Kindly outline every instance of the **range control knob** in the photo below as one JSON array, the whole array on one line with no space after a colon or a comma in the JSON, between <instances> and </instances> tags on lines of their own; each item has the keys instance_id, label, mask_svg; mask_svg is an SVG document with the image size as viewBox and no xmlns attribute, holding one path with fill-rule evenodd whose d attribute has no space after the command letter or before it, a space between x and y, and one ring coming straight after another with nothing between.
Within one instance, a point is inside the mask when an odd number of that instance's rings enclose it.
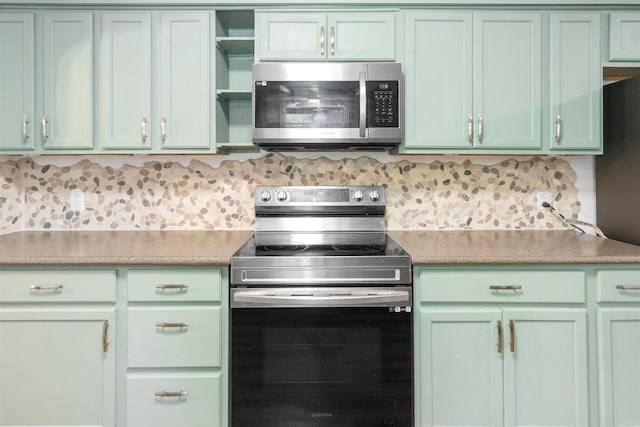
<instances>
[{"instance_id":1,"label":"range control knob","mask_svg":"<svg viewBox=\"0 0 640 427\"><path fill-rule=\"evenodd\" d=\"M353 192L353 199L358 202L363 200L364 198L364 194L362 191L358 190Z\"/></svg>"},{"instance_id":2,"label":"range control knob","mask_svg":"<svg viewBox=\"0 0 640 427\"><path fill-rule=\"evenodd\" d=\"M287 194L286 192L281 190L276 193L277 200L282 202L287 200Z\"/></svg>"},{"instance_id":3,"label":"range control knob","mask_svg":"<svg viewBox=\"0 0 640 427\"><path fill-rule=\"evenodd\" d=\"M271 194L269 191L265 190L260 193L260 198L262 201L263 202L269 202L271 199Z\"/></svg>"},{"instance_id":4,"label":"range control knob","mask_svg":"<svg viewBox=\"0 0 640 427\"><path fill-rule=\"evenodd\" d=\"M376 190L374 190L369 193L369 195L370 199L375 202L379 200L380 196L379 192Z\"/></svg>"}]
</instances>

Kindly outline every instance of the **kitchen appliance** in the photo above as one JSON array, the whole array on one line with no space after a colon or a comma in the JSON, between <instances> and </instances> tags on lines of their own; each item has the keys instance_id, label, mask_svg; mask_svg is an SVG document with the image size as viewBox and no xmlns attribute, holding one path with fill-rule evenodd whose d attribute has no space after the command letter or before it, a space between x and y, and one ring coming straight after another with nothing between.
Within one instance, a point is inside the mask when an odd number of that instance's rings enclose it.
<instances>
[{"instance_id":1,"label":"kitchen appliance","mask_svg":"<svg viewBox=\"0 0 640 427\"><path fill-rule=\"evenodd\" d=\"M409 255L386 234L384 221L385 205L384 188L376 186L324 187L258 187L255 194L256 232L231 259L231 425L235 427L308 427L413 426L413 378L411 261Z\"/></svg>"},{"instance_id":2,"label":"kitchen appliance","mask_svg":"<svg viewBox=\"0 0 640 427\"><path fill-rule=\"evenodd\" d=\"M253 84L252 103L253 142L266 150L355 150L382 151L397 148L403 138L403 110L404 98L401 65L397 63L258 63L253 65Z\"/></svg>"},{"instance_id":3,"label":"kitchen appliance","mask_svg":"<svg viewBox=\"0 0 640 427\"><path fill-rule=\"evenodd\" d=\"M640 195L637 190L640 185L640 76L606 85L603 89L603 125L604 155L596 157L596 201L597 221L599 226L607 236L613 239L640 245L640 223L636 215L640 210Z\"/></svg>"}]
</instances>

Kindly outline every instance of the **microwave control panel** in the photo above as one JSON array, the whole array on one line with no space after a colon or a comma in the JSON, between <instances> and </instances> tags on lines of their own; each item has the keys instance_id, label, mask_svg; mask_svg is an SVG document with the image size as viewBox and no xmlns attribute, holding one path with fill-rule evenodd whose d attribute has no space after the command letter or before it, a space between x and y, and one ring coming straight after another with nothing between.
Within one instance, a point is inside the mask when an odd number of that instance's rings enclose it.
<instances>
[{"instance_id":1,"label":"microwave control panel","mask_svg":"<svg viewBox=\"0 0 640 427\"><path fill-rule=\"evenodd\" d=\"M366 81L367 91L367 127L371 128L392 127L399 127L399 107L398 94L399 86L398 81Z\"/></svg>"}]
</instances>

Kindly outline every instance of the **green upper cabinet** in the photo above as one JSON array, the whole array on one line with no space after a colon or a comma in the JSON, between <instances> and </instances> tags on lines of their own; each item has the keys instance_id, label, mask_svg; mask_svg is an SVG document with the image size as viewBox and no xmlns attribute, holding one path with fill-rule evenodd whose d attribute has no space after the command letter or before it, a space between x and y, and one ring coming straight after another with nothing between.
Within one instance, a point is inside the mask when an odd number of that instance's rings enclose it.
<instances>
[{"instance_id":1,"label":"green upper cabinet","mask_svg":"<svg viewBox=\"0 0 640 427\"><path fill-rule=\"evenodd\" d=\"M549 138L551 150L594 150L601 153L601 114L602 90L600 50L601 52L600 14L594 13L566 12L568 13L552 13L550 17L550 83Z\"/></svg>"},{"instance_id":2,"label":"green upper cabinet","mask_svg":"<svg viewBox=\"0 0 640 427\"><path fill-rule=\"evenodd\" d=\"M416 11L406 13L405 77L406 89L406 120L404 149L434 148L446 150L471 148L473 144L473 77L472 60L473 26L471 14L462 12Z\"/></svg>"},{"instance_id":3,"label":"green upper cabinet","mask_svg":"<svg viewBox=\"0 0 640 427\"><path fill-rule=\"evenodd\" d=\"M542 75L542 56L541 17L540 13L492 12L474 14L474 103L474 113L476 121L475 147L532 149L541 147Z\"/></svg>"},{"instance_id":4,"label":"green upper cabinet","mask_svg":"<svg viewBox=\"0 0 640 427\"><path fill-rule=\"evenodd\" d=\"M2 67L0 67L0 150L29 150L34 148L35 92L35 85L34 54L35 50L34 37L34 15L29 13L0 13L0 58L4 58Z\"/></svg>"},{"instance_id":5,"label":"green upper cabinet","mask_svg":"<svg viewBox=\"0 0 640 427\"><path fill-rule=\"evenodd\" d=\"M130 148L151 149L152 124L151 97L152 88L151 73L152 68L151 57L151 13L140 13L115 12L102 14L100 109L101 113L100 128L100 146L105 149L123 149Z\"/></svg>"},{"instance_id":6,"label":"green upper cabinet","mask_svg":"<svg viewBox=\"0 0 640 427\"><path fill-rule=\"evenodd\" d=\"M110 12L102 14L101 79L100 102L101 118L100 147L106 150L152 150L156 152L165 149L210 149L210 94L211 90L209 12L163 13L157 15L145 12ZM153 32L157 24L159 31Z\"/></svg>"},{"instance_id":7,"label":"green upper cabinet","mask_svg":"<svg viewBox=\"0 0 640 427\"><path fill-rule=\"evenodd\" d=\"M610 14L609 29L609 60L614 61L636 61L640 60L640 12L614 12Z\"/></svg>"},{"instance_id":8,"label":"green upper cabinet","mask_svg":"<svg viewBox=\"0 0 640 427\"><path fill-rule=\"evenodd\" d=\"M88 12L53 12L43 14L43 84L41 130L42 146L44 150L79 149L92 149L93 143L93 14Z\"/></svg>"},{"instance_id":9,"label":"green upper cabinet","mask_svg":"<svg viewBox=\"0 0 640 427\"><path fill-rule=\"evenodd\" d=\"M541 148L542 86L542 53L541 14L533 12L494 12L478 13L427 11L406 12L406 65L405 70L407 101L407 116L404 149L409 152L421 152L459 152L471 149L481 150L522 149L534 150Z\"/></svg>"},{"instance_id":10,"label":"green upper cabinet","mask_svg":"<svg viewBox=\"0 0 640 427\"><path fill-rule=\"evenodd\" d=\"M209 29L210 25L210 14L201 12L181 13L176 12L161 14L159 79L159 132L161 148L182 149L196 148L201 149L208 149L210 145L210 130L211 70L210 66L211 48Z\"/></svg>"},{"instance_id":11,"label":"green upper cabinet","mask_svg":"<svg viewBox=\"0 0 640 427\"><path fill-rule=\"evenodd\" d=\"M350 11L330 13L306 12L295 11L289 12L274 12L258 11L256 15L257 55L259 60L299 60L322 61L326 60L349 61L392 61L396 59L395 36L396 11Z\"/></svg>"}]
</instances>

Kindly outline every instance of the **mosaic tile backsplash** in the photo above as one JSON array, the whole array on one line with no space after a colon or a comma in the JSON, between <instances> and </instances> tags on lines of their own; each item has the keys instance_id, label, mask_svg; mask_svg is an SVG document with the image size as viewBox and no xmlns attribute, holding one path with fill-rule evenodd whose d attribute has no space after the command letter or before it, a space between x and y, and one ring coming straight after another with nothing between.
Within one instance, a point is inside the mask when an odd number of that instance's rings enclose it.
<instances>
[{"instance_id":1,"label":"mosaic tile backsplash","mask_svg":"<svg viewBox=\"0 0 640 427\"><path fill-rule=\"evenodd\" d=\"M424 158L384 162L365 156L355 159L332 160L327 158L303 159L270 153L255 159L225 160L215 167L194 158L187 167L177 162L154 160L152 156L141 166L124 165L118 168L101 165L85 159L71 166L58 166L46 163L46 158L21 158L0 161L0 234L21 230L184 229L252 229L254 222L253 197L256 185L383 185L387 188L387 229L561 229L565 227L552 213L538 210L536 196L541 191L549 193L555 207L567 217L577 218L580 208L576 186L576 175L567 161L556 158L508 159L489 165L475 163L471 160L441 161ZM78 209L78 200L84 198L84 210Z\"/></svg>"}]
</instances>

